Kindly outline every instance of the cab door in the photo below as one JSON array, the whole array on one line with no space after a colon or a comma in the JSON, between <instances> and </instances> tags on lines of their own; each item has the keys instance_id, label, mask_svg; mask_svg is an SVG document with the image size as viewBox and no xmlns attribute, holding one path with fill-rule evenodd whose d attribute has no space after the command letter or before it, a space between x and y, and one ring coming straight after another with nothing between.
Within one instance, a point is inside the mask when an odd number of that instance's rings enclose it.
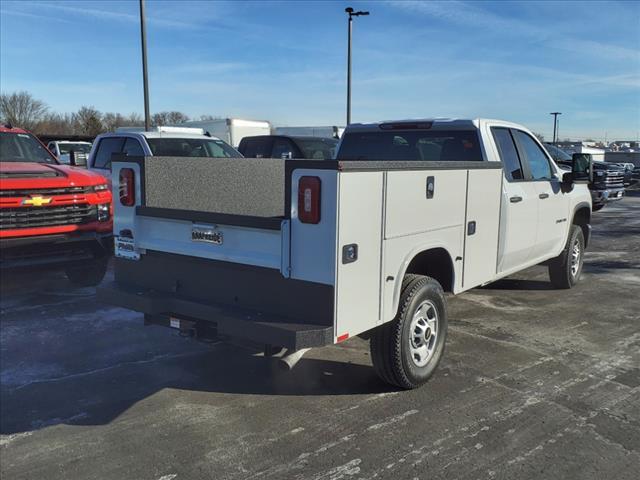
<instances>
[{"instance_id":1,"label":"cab door","mask_svg":"<svg viewBox=\"0 0 640 480\"><path fill-rule=\"evenodd\" d=\"M560 180L557 176L546 153L534 138L526 132L513 129L512 133L517 145L521 157L525 159L527 168L538 199L538 227L535 244L532 253L532 260L547 258L557 255L564 245L566 238L568 215L568 202L565 195L561 189Z\"/></svg>"},{"instance_id":2,"label":"cab door","mask_svg":"<svg viewBox=\"0 0 640 480\"><path fill-rule=\"evenodd\" d=\"M500 236L498 248L497 270L498 274L516 269L526 264L531 260L538 228L538 195L535 185L528 180L527 172L517 149L510 129L501 127L490 127L502 163L504 176L502 198L500 210Z\"/></svg>"}]
</instances>

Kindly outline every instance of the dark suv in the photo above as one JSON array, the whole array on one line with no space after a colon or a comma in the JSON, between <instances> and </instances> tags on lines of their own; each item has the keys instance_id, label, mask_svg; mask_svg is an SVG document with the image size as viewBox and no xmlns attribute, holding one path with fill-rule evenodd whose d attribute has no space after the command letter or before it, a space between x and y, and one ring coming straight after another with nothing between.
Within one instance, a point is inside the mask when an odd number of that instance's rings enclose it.
<instances>
[{"instance_id":1,"label":"dark suv","mask_svg":"<svg viewBox=\"0 0 640 480\"><path fill-rule=\"evenodd\" d=\"M325 160L330 159L334 157L338 140L333 138L329 138L306 136L300 136L267 135L263 136L252 136L244 137L240 142L238 149L244 157L257 158L295 158Z\"/></svg>"}]
</instances>

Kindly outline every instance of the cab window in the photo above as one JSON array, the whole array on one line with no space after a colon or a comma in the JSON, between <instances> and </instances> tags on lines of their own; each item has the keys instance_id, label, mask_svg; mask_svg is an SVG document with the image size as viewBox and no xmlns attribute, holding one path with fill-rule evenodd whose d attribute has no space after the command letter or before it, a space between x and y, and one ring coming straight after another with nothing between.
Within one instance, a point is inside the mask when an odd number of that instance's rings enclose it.
<instances>
[{"instance_id":1,"label":"cab window","mask_svg":"<svg viewBox=\"0 0 640 480\"><path fill-rule=\"evenodd\" d=\"M243 138L240 143L239 148L240 153L245 157L250 158L268 158L272 152L272 144L273 138L268 136L262 136L264 137Z\"/></svg>"},{"instance_id":2,"label":"cab window","mask_svg":"<svg viewBox=\"0 0 640 480\"><path fill-rule=\"evenodd\" d=\"M514 137L518 144L520 151L524 153L531 174L532 180L550 180L552 177L552 172L550 164L545 154L542 149L533 139L533 138L524 132L517 130L513 130Z\"/></svg>"},{"instance_id":3,"label":"cab window","mask_svg":"<svg viewBox=\"0 0 640 480\"><path fill-rule=\"evenodd\" d=\"M97 149L93 167L101 169L111 169L111 157L113 153L121 153L125 138L121 137L108 137L101 139Z\"/></svg>"},{"instance_id":4,"label":"cab window","mask_svg":"<svg viewBox=\"0 0 640 480\"><path fill-rule=\"evenodd\" d=\"M524 175L520 159L511 134L509 129L504 128L492 127L491 129L494 139L499 151L499 155L503 165L505 176L508 181L520 181L524 179Z\"/></svg>"},{"instance_id":5,"label":"cab window","mask_svg":"<svg viewBox=\"0 0 640 480\"><path fill-rule=\"evenodd\" d=\"M295 156L294 151L294 147L288 139L276 138L274 141L271 156L271 158L292 158Z\"/></svg>"},{"instance_id":6,"label":"cab window","mask_svg":"<svg viewBox=\"0 0 640 480\"><path fill-rule=\"evenodd\" d=\"M133 138L127 138L124 144L123 151L124 154L130 156L144 156L144 152L141 146L139 141Z\"/></svg>"}]
</instances>

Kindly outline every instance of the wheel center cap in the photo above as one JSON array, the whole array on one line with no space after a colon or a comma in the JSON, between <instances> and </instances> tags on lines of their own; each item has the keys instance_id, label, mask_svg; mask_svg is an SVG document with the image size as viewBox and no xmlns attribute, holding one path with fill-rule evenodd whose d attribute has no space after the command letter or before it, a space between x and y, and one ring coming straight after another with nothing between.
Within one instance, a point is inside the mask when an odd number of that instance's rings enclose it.
<instances>
[{"instance_id":1,"label":"wheel center cap","mask_svg":"<svg viewBox=\"0 0 640 480\"><path fill-rule=\"evenodd\" d=\"M427 327L424 333L424 340L428 342L431 337L432 333L431 328Z\"/></svg>"}]
</instances>

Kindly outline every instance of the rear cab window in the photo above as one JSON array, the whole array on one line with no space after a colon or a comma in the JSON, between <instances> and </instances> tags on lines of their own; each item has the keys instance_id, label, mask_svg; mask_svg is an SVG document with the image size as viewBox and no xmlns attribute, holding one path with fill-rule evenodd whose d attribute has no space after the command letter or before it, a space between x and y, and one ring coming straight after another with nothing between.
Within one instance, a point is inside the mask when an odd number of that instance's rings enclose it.
<instances>
[{"instance_id":1,"label":"rear cab window","mask_svg":"<svg viewBox=\"0 0 640 480\"><path fill-rule=\"evenodd\" d=\"M297 157L296 153L296 149L292 142L288 139L284 138L275 138L273 144L271 155L272 158L292 158Z\"/></svg>"},{"instance_id":2,"label":"rear cab window","mask_svg":"<svg viewBox=\"0 0 640 480\"><path fill-rule=\"evenodd\" d=\"M140 143L137 139L129 137L126 140L124 144L123 151L124 154L130 156L144 156L144 151Z\"/></svg>"},{"instance_id":3,"label":"rear cab window","mask_svg":"<svg viewBox=\"0 0 640 480\"><path fill-rule=\"evenodd\" d=\"M337 156L337 160L396 161L484 161L477 130L453 130L435 129L433 130L406 130L354 131L345 134Z\"/></svg>"},{"instance_id":4,"label":"rear cab window","mask_svg":"<svg viewBox=\"0 0 640 480\"><path fill-rule=\"evenodd\" d=\"M296 142L298 146L303 153L303 157L309 159L328 160L334 158L338 140L325 138L311 139L303 139L297 138Z\"/></svg>"},{"instance_id":5,"label":"rear cab window","mask_svg":"<svg viewBox=\"0 0 640 480\"><path fill-rule=\"evenodd\" d=\"M242 139L239 148L241 154L248 158L269 158L272 153L273 137L257 137L255 138L248 138Z\"/></svg>"},{"instance_id":6,"label":"rear cab window","mask_svg":"<svg viewBox=\"0 0 640 480\"><path fill-rule=\"evenodd\" d=\"M103 169L111 169L111 158L113 153L121 153L125 139L124 137L106 137L101 139L98 145L93 166L94 168Z\"/></svg>"}]
</instances>

